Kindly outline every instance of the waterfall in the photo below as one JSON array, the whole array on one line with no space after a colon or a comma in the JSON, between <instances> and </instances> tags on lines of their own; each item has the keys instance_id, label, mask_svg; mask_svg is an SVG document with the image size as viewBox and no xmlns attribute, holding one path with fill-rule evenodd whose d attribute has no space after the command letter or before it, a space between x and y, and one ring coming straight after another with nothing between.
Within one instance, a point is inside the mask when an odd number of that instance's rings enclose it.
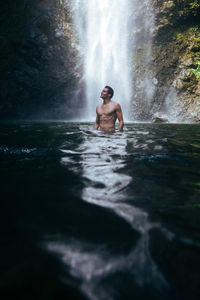
<instances>
[{"instance_id":1,"label":"waterfall","mask_svg":"<svg viewBox=\"0 0 200 300\"><path fill-rule=\"evenodd\" d=\"M86 92L86 103L83 110L83 118L89 120L94 120L95 116L96 106L101 103L100 94L105 85L110 85L114 90L114 95L113 100L121 104L125 120L134 120L139 114L135 111L142 106L144 110L150 110L150 105L154 90L154 85L150 73L143 71L142 77L136 69L138 52L137 42L139 45L142 40L145 51L143 51L142 65L148 67L148 62L151 56L151 38L153 25L152 14L150 7L151 1L147 0L142 1L136 0L73 0L71 3L72 19L76 30L79 43L79 50L83 59L83 69ZM145 107L141 104L145 101Z\"/></svg>"},{"instance_id":2,"label":"waterfall","mask_svg":"<svg viewBox=\"0 0 200 300\"><path fill-rule=\"evenodd\" d=\"M157 87L158 81L155 75L155 67L152 61L152 45L154 30L154 13L152 4L152 0L134 0L134 5L135 9L132 15L132 62L133 84L132 88L133 90L133 98L134 100L132 104L132 118L136 120L148 120L153 112L153 101L155 92Z\"/></svg>"},{"instance_id":3,"label":"waterfall","mask_svg":"<svg viewBox=\"0 0 200 300\"><path fill-rule=\"evenodd\" d=\"M130 119L129 110L131 99L130 59L129 52L128 30L129 20L129 0L92 0L88 1L80 0L74 0L72 4L72 13L80 42L80 46L83 52L84 66L84 77L86 88L86 95L87 101L84 113L84 117L88 119L94 119L95 117L96 106L101 103L100 94L105 85L110 85L114 90L115 94L113 99L121 104L124 114L126 119Z\"/></svg>"}]
</instances>

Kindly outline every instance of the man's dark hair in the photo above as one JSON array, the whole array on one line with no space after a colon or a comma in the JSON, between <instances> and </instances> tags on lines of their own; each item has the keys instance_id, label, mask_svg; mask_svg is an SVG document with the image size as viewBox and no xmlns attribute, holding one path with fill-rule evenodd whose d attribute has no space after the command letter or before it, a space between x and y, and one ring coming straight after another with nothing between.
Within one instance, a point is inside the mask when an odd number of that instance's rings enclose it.
<instances>
[{"instance_id":1,"label":"man's dark hair","mask_svg":"<svg viewBox=\"0 0 200 300\"><path fill-rule=\"evenodd\" d=\"M105 86L106 89L108 89L108 93L110 94L110 100L112 98L114 94L114 90L109 86Z\"/></svg>"}]
</instances>

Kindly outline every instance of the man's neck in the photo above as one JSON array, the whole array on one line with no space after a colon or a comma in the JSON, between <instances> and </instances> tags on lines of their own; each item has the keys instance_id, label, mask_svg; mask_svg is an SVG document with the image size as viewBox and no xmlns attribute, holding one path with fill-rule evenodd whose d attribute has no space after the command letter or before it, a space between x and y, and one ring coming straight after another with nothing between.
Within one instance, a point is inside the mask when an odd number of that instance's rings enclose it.
<instances>
[{"instance_id":1,"label":"man's neck","mask_svg":"<svg viewBox=\"0 0 200 300\"><path fill-rule=\"evenodd\" d=\"M107 99L103 99L103 104L107 104L111 102L111 99L109 98L105 98Z\"/></svg>"}]
</instances>

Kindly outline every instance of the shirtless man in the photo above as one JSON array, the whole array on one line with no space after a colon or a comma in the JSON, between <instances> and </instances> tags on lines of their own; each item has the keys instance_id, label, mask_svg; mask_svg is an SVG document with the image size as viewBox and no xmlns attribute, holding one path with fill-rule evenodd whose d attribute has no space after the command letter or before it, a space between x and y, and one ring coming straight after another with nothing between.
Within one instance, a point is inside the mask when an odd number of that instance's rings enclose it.
<instances>
[{"instance_id":1,"label":"shirtless man","mask_svg":"<svg viewBox=\"0 0 200 300\"><path fill-rule=\"evenodd\" d=\"M119 121L118 131L122 131L124 125L123 116L120 104L112 101L111 99L114 93L113 89L109 86L105 86L105 87L102 91L100 96L103 100L102 104L97 106L96 111L97 116L96 117L96 121L94 125L94 129L96 129L100 128L100 130L105 131L114 131L115 129L115 123L117 118Z\"/></svg>"}]
</instances>

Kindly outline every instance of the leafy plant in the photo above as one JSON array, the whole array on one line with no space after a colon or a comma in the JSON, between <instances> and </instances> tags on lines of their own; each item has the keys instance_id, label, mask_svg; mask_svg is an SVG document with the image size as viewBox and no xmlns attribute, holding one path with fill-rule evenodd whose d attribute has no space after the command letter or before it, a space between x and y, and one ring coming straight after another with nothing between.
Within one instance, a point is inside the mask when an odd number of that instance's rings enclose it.
<instances>
[{"instance_id":1,"label":"leafy plant","mask_svg":"<svg viewBox=\"0 0 200 300\"><path fill-rule=\"evenodd\" d=\"M190 69L195 75L198 80L200 77L200 61L197 61L196 64L196 68L192 68Z\"/></svg>"},{"instance_id":2,"label":"leafy plant","mask_svg":"<svg viewBox=\"0 0 200 300\"><path fill-rule=\"evenodd\" d=\"M200 4L199 3L198 4L199 0L195 0L191 3L189 3L190 7L193 8L199 8Z\"/></svg>"}]
</instances>

